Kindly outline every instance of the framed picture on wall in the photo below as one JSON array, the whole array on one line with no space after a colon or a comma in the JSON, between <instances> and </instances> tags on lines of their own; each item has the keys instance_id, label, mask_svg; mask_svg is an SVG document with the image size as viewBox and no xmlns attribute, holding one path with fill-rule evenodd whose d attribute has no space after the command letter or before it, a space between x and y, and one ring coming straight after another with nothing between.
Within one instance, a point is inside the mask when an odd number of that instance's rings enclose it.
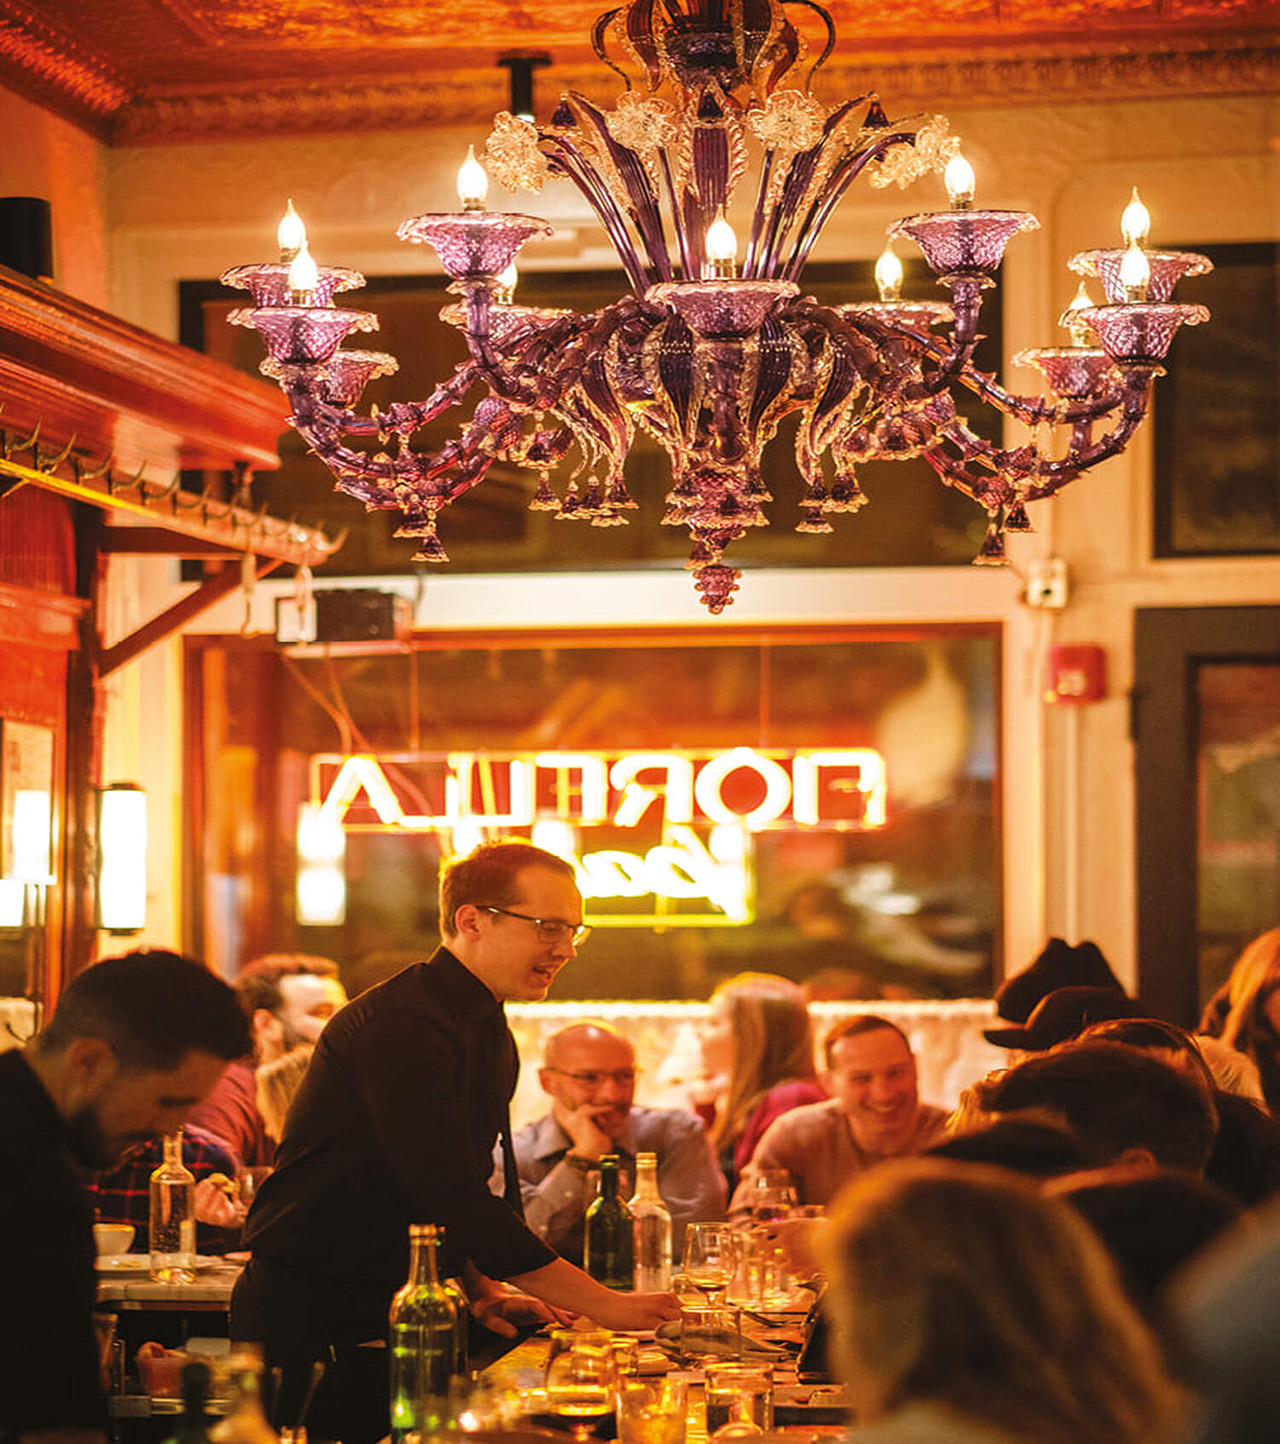
<instances>
[{"instance_id":1,"label":"framed picture on wall","mask_svg":"<svg viewBox=\"0 0 1280 1444\"><path fill-rule=\"evenodd\" d=\"M54 732L50 728L5 718L0 720L0 874L31 883L52 881L52 805L54 770Z\"/></svg>"},{"instance_id":2,"label":"framed picture on wall","mask_svg":"<svg viewBox=\"0 0 1280 1444\"><path fill-rule=\"evenodd\" d=\"M1209 324L1180 331L1153 404L1155 425L1154 554L1160 558L1280 553L1280 257L1280 243L1185 246L1208 255L1216 267L1211 274L1183 282L1175 299L1206 304L1213 315Z\"/></svg>"}]
</instances>

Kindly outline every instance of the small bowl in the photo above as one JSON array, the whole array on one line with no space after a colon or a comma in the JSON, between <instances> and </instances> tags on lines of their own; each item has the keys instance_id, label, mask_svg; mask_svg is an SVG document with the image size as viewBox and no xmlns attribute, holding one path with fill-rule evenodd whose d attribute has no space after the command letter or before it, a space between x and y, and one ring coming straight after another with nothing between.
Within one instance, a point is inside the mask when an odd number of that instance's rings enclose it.
<instances>
[{"instance_id":1,"label":"small bowl","mask_svg":"<svg viewBox=\"0 0 1280 1444\"><path fill-rule=\"evenodd\" d=\"M132 1243L136 1232L134 1225L118 1223L98 1223L93 1225L93 1230L98 1256L114 1256L126 1252Z\"/></svg>"}]
</instances>

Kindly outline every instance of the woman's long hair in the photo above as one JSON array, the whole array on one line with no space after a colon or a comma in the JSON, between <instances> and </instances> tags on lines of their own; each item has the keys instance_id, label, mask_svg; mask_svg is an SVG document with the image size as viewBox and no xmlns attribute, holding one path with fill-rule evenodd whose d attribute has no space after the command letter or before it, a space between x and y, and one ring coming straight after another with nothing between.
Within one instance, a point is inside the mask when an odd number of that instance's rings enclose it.
<instances>
[{"instance_id":1,"label":"woman's long hair","mask_svg":"<svg viewBox=\"0 0 1280 1444\"><path fill-rule=\"evenodd\" d=\"M1126 1298L1103 1246L1065 1200L1043 1197L1029 1181L984 1165L915 1158L881 1165L850 1184L833 1206L831 1226L821 1249L831 1283L826 1300L835 1325L831 1356L862 1419L878 1418L910 1403L933 1403L986 1426L1038 1444L1134 1444L1163 1436L1179 1400L1151 1332Z\"/></svg>"},{"instance_id":2,"label":"woman's long hair","mask_svg":"<svg viewBox=\"0 0 1280 1444\"><path fill-rule=\"evenodd\" d=\"M1269 983L1280 979L1280 927L1264 933L1247 945L1233 966L1228 981L1228 1010L1219 1036L1228 1044L1238 1048L1242 1047L1242 1035L1248 1032L1255 1019L1259 995Z\"/></svg>"},{"instance_id":3,"label":"woman's long hair","mask_svg":"<svg viewBox=\"0 0 1280 1444\"><path fill-rule=\"evenodd\" d=\"M727 1090L719 1106L711 1135L715 1148L720 1151L737 1139L752 1108L769 1089L786 1080L816 1081L812 1031L805 997L798 985L777 975L746 972L724 982L712 993L711 1004L725 1009L734 1041L734 1058Z\"/></svg>"}]
</instances>

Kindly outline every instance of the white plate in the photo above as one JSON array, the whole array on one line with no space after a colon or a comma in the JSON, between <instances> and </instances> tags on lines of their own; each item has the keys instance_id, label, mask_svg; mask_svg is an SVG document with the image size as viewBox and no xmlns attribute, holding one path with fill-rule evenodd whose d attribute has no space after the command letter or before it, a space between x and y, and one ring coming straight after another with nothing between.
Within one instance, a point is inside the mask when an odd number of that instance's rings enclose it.
<instances>
[{"instance_id":1,"label":"white plate","mask_svg":"<svg viewBox=\"0 0 1280 1444\"><path fill-rule=\"evenodd\" d=\"M97 1257L96 1266L99 1270L114 1272L144 1272L150 1269L150 1258L148 1254L124 1253L115 1255L102 1255ZM222 1260L213 1256L196 1255L194 1262L197 1269L212 1267L220 1264Z\"/></svg>"}]
</instances>

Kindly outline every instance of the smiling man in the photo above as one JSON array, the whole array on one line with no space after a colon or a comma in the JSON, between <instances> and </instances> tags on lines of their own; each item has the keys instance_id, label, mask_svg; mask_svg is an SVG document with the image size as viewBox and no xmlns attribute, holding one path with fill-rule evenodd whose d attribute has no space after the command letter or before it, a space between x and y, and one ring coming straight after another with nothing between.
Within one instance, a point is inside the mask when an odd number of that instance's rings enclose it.
<instances>
[{"instance_id":1,"label":"smiling man","mask_svg":"<svg viewBox=\"0 0 1280 1444\"><path fill-rule=\"evenodd\" d=\"M823 1102L801 1106L777 1118L764 1133L731 1203L731 1209L744 1207L756 1175L760 1170L785 1169L790 1173L800 1203L826 1205L849 1179L882 1159L920 1152L941 1138L946 1118L945 1111L919 1101L916 1061L906 1037L893 1023L877 1015L859 1015L837 1022L823 1041L826 1068L822 1080L831 1097Z\"/></svg>"},{"instance_id":2,"label":"smiling man","mask_svg":"<svg viewBox=\"0 0 1280 1444\"><path fill-rule=\"evenodd\" d=\"M518 1131L513 1141L528 1225L564 1258L582 1260L585 1211L595 1196L599 1159L607 1153L618 1154L630 1174L637 1152L656 1153L658 1189L671 1214L677 1258L688 1222L721 1218L726 1188L700 1119L686 1109L661 1109L634 1106L637 1072L634 1051L629 1040L606 1023L585 1019L561 1029L548 1039L538 1080L552 1101L551 1111ZM505 1167L501 1165L493 1187L505 1182Z\"/></svg>"},{"instance_id":3,"label":"smiling man","mask_svg":"<svg viewBox=\"0 0 1280 1444\"><path fill-rule=\"evenodd\" d=\"M387 1434L386 1316L392 1295L407 1275L409 1225L430 1222L444 1227L443 1273L462 1278L476 1317L500 1333L514 1333L513 1324L547 1322L567 1312L586 1314L608 1328L642 1331L679 1314L675 1295L613 1293L556 1254L524 1224L514 1167L505 1199L488 1190L495 1139L509 1140L508 1107L519 1063L502 1007L507 1000L540 1001L587 934L572 864L526 842L486 844L446 868L440 882L442 948L356 998L325 1027L286 1123L275 1170L258 1192L244 1232L253 1257L234 1294L231 1317L232 1338L262 1342L267 1365L283 1370L279 1418L294 1418L315 1360L327 1368L307 1418L312 1436L369 1444Z\"/></svg>"},{"instance_id":4,"label":"smiling man","mask_svg":"<svg viewBox=\"0 0 1280 1444\"><path fill-rule=\"evenodd\" d=\"M90 1209L73 1164L90 1170L109 1166L132 1144L175 1129L218 1079L225 1065L248 1047L248 1027L233 992L199 963L171 952L145 951L98 962L76 977L62 995L48 1027L22 1049L0 1055L0 1235L12 1242L6 1277L6 1311L14 1323L0 1352L0 1439L36 1444L105 1444L108 1417L100 1383L92 1316L96 1287Z\"/></svg>"}]
</instances>

